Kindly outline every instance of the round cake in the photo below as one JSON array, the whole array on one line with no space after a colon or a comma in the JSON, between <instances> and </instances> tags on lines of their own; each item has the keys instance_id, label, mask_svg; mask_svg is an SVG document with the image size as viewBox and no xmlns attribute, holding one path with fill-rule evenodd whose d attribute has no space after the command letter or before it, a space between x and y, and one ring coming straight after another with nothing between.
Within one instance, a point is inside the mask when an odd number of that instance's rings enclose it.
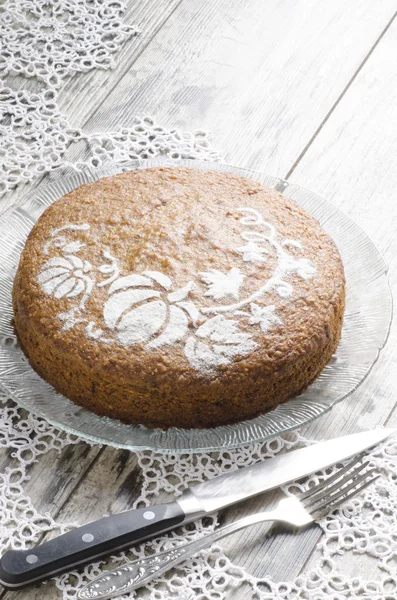
<instances>
[{"instance_id":1,"label":"round cake","mask_svg":"<svg viewBox=\"0 0 397 600\"><path fill-rule=\"evenodd\" d=\"M14 283L13 298L16 331L21 346L33 368L60 393L89 410L130 423L165 428L173 427L192 428L213 427L255 417L301 393L319 374L334 353L340 338L344 311L345 283L342 262L335 244L312 217L305 213L296 203L250 179L226 173L183 168L156 168L131 171L85 184L53 203L41 216L26 241Z\"/></svg>"}]
</instances>

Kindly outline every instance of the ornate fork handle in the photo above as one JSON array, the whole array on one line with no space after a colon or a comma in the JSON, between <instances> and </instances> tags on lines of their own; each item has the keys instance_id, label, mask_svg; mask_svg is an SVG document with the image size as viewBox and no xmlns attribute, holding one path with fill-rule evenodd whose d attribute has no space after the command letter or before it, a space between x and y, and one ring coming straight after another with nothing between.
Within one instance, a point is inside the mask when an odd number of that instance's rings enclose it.
<instances>
[{"instance_id":1,"label":"ornate fork handle","mask_svg":"<svg viewBox=\"0 0 397 600\"><path fill-rule=\"evenodd\" d=\"M115 597L129 592L140 587L144 586L167 571L218 540L232 533L251 525L261 522L267 521L280 520L280 511L274 510L260 513L246 517L223 527L203 537L176 548L164 551L154 556L147 557L133 561L96 579L80 591L78 595L79 600L96 600Z\"/></svg>"},{"instance_id":2,"label":"ornate fork handle","mask_svg":"<svg viewBox=\"0 0 397 600\"><path fill-rule=\"evenodd\" d=\"M352 461L322 482L295 496L282 498L274 510L246 517L223 527L199 539L174 549L166 551L154 556L136 560L98 578L83 588L78 595L79 600L96 600L115 597L120 594L129 592L148 583L179 563L218 540L245 527L264 521L276 521L285 522L298 527L307 525L331 512L374 482L379 476L374 468L366 470L368 463L361 461L361 457L357 456Z\"/></svg>"}]
</instances>

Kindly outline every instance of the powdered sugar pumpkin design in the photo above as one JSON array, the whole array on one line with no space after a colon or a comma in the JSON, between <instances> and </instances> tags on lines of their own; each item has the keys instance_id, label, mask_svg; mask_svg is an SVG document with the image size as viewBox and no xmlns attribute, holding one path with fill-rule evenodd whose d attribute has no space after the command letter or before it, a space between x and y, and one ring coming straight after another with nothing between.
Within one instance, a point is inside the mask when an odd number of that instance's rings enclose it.
<instances>
[{"instance_id":1,"label":"powdered sugar pumpkin design","mask_svg":"<svg viewBox=\"0 0 397 600\"><path fill-rule=\"evenodd\" d=\"M87 289L89 294L91 290L91 280L87 275L91 268L89 261L83 261L77 256L72 255L67 257L56 257L48 261L44 266L38 278L38 282L42 285L43 290L48 294L52 294L59 299L65 296L69 298L79 296Z\"/></svg>"},{"instance_id":2,"label":"powdered sugar pumpkin design","mask_svg":"<svg viewBox=\"0 0 397 600\"><path fill-rule=\"evenodd\" d=\"M195 322L199 314L193 303L186 301L190 290L194 289L194 283L190 282L183 288L172 292L172 283L169 277L157 271L147 271L140 275L135 274L120 278L113 282L109 290L109 298L104 307L104 320L108 328L114 332L118 340L124 345L133 345L137 343L146 343L149 348L159 347L165 344L173 344L183 339L188 331L189 317Z\"/></svg>"},{"instance_id":3,"label":"powdered sugar pumpkin design","mask_svg":"<svg viewBox=\"0 0 397 600\"><path fill-rule=\"evenodd\" d=\"M84 243L66 238L68 231L89 231L89 224L66 225L53 231L50 239L43 248L43 253L48 254L50 248L55 248L61 253L43 264L37 279L44 292L58 299L67 298L71 304L70 309L57 315L64 331L81 324L87 337L108 344L117 342L125 346L143 345L148 351L168 345L182 344L185 358L193 368L199 371L208 371L229 363L234 357L247 355L258 346L249 331L254 326L263 334L275 327L283 327L282 319L273 303L266 304L266 297L272 292L284 299L293 297L293 285L288 279L292 273L307 281L316 275L316 269L308 258L292 256L288 248L302 250L301 242L289 239L280 240L274 225L265 220L256 209L242 208L236 211L242 215L240 219L242 244L233 250L241 257L243 263L253 263L258 269L272 256L276 258L275 267L270 277L263 281L260 287L248 295L244 295L244 285L247 277L237 265L225 272L214 269L198 273L178 289L169 276L157 270L122 274L115 256L104 250L102 264L95 266L76 255L83 251ZM107 298L103 307L103 323L101 327L87 318L86 303L95 287L107 288ZM207 288L203 295L213 303L200 306L196 296L201 283ZM194 289L196 299L195 303L190 296Z\"/></svg>"}]
</instances>

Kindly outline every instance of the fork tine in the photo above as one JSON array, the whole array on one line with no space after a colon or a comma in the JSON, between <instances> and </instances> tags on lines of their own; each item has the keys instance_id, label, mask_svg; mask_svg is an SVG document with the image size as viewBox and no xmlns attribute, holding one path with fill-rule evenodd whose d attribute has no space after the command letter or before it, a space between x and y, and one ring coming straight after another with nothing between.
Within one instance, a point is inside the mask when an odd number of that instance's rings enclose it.
<instances>
[{"instance_id":1,"label":"fork tine","mask_svg":"<svg viewBox=\"0 0 397 600\"><path fill-rule=\"evenodd\" d=\"M364 462L359 465L353 470L349 470L345 471L339 479L331 486L325 485L321 488L321 490L305 499L303 503L305 507L310 506L314 504L323 499L326 494L328 499L332 496L333 492L338 491L346 484L356 478L361 471L368 466L368 462ZM325 480L324 484L327 484L327 480Z\"/></svg>"},{"instance_id":2,"label":"fork tine","mask_svg":"<svg viewBox=\"0 0 397 600\"><path fill-rule=\"evenodd\" d=\"M318 519L323 517L332 512L339 507L345 503L351 498L355 496L360 492L366 488L380 477L380 474L377 475L368 480L366 480L357 488L353 489L350 493L345 496L341 497L335 502L324 507L320 509L316 509L313 513L311 513L314 519Z\"/></svg>"},{"instance_id":3,"label":"fork tine","mask_svg":"<svg viewBox=\"0 0 397 600\"><path fill-rule=\"evenodd\" d=\"M367 481L372 474L376 472L375 468L365 472L359 477L354 479L349 485L345 485L333 494L330 496L324 496L322 500L317 502L317 505L312 505L312 507L304 507L310 512L311 508L314 511L331 506L332 505L341 498L346 497L347 493L354 489L354 494L358 493L355 490L361 483Z\"/></svg>"},{"instance_id":4,"label":"fork tine","mask_svg":"<svg viewBox=\"0 0 397 600\"><path fill-rule=\"evenodd\" d=\"M302 493L298 495L299 500L303 500L313 495L327 487L332 483L340 479L344 475L352 469L362 458L362 453L351 460L346 466L339 470L333 475L327 478L323 481L315 486Z\"/></svg>"}]
</instances>

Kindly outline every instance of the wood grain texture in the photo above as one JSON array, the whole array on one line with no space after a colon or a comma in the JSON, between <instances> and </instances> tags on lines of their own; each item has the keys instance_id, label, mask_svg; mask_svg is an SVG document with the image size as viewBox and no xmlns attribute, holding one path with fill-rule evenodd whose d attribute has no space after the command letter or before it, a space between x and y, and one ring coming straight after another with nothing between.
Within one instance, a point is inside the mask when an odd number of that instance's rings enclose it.
<instances>
[{"instance_id":1,"label":"wood grain texture","mask_svg":"<svg viewBox=\"0 0 397 600\"><path fill-rule=\"evenodd\" d=\"M325 2L274 0L267 2L251 0L176 2L162 5L160 18L148 0L145 5L153 18L159 19L146 46L132 58L124 51L116 79L110 71L103 96L95 97L100 75L93 74L89 90L79 89L78 83L64 93L63 106L76 125L85 123L90 130L126 125L135 113L155 113L161 123L188 128L208 128L214 132L229 161L283 175L292 170L290 179L325 196L355 219L371 236L390 264L390 280L394 293L397 285L397 244L394 233L397 222L397 162L396 153L397 125L396 22L385 32L395 9L395 2L371 3L365 0ZM59 457L48 455L31 469L32 479L26 488L40 509L46 509L61 522L84 521L129 508L139 493L140 478L135 455L109 448L84 450L84 446L66 451ZM386 348L369 377L357 392L321 419L301 430L302 434L313 439L328 438L384 424L397 425L396 396L396 324ZM276 581L296 577L305 565L316 560L314 547L322 534L316 526L297 536L286 534L266 538L267 525L241 532L221 542L230 557L258 577L269 575ZM226 510L220 518L226 522L260 509L278 495L274 493ZM45 586L2 596L8 600L48 600L61 597L50 582ZM371 576L371 566L354 559L343 568ZM248 597L246 588L232 591L229 599L242 600ZM64 483L56 490L55 475Z\"/></svg>"},{"instance_id":2,"label":"wood grain texture","mask_svg":"<svg viewBox=\"0 0 397 600\"><path fill-rule=\"evenodd\" d=\"M353 218L371 237L389 264L389 280L394 299L397 294L397 241L394 233L397 225L397 159L396 152L397 126L397 75L393 58L397 47L397 20L390 27L341 101L290 176L290 180L316 191L329 199ZM308 434L318 438L329 437L382 425L397 427L396 393L397 379L397 323L394 319L387 344L368 378L352 396L332 410L330 414L306 428ZM370 578L379 578L379 572L371 561L363 557L351 555L345 563L339 561L342 572L348 575L355 573ZM309 565L316 559L314 553Z\"/></svg>"},{"instance_id":3,"label":"wood grain texture","mask_svg":"<svg viewBox=\"0 0 397 600\"><path fill-rule=\"evenodd\" d=\"M162 124L190 129L207 129L213 132L226 160L232 163L262 169L275 175L287 172L354 74L394 13L395 1L387 0L375 6L366 0L355 0L349 3L339 0L331 2L278 0L223 0L212 2L195 0L181 3L157 35L84 126L91 131L128 125L133 115L147 113L156 115Z\"/></svg>"},{"instance_id":4,"label":"wood grain texture","mask_svg":"<svg viewBox=\"0 0 397 600\"><path fill-rule=\"evenodd\" d=\"M123 22L137 27L141 31L138 35L130 37L122 46L119 52L113 55L115 63L115 68L105 70L97 69L84 73L77 73L72 77L66 78L62 86L58 91L58 103L61 110L70 121L72 128L77 128L81 126L92 112L96 109L116 86L118 82L172 14L182 0L134 0L134 2L127 2ZM16 203L43 181L44 177L39 177L34 182L21 186L6 196L0 199L0 214ZM15 90L26 89L32 92L42 90L42 85L35 78L27 79L20 76L9 76L5 78L5 83Z\"/></svg>"},{"instance_id":5,"label":"wood grain texture","mask_svg":"<svg viewBox=\"0 0 397 600\"><path fill-rule=\"evenodd\" d=\"M107 97L111 91L117 87L119 82L150 43L178 7L182 0L134 0L134 2L126 2L126 10L123 22L133 25L140 29L139 35L126 41L114 56L116 64L115 68L111 70L93 70L88 73L79 73L64 84L59 93L59 103L61 111L68 116L73 127L81 127L87 119Z\"/></svg>"},{"instance_id":6,"label":"wood grain texture","mask_svg":"<svg viewBox=\"0 0 397 600\"><path fill-rule=\"evenodd\" d=\"M222 0L218 2L203 0L164 0L158 1L141 0L128 4L125 20L140 27L143 32L125 43L116 59L115 70L95 70L67 80L59 93L60 107L73 127L93 131L113 130L129 124L134 115L154 114L163 125L191 130L206 129L212 132L226 160L234 164L262 169L269 173L283 175L294 163L347 85L392 16L395 9L395 0L385 0L376 6L365 0L354 0L347 5L343 0L328 3L315 0ZM40 183L40 179L0 200L0 213L20 200L21 195ZM18 78L13 86L35 88L35 81Z\"/></svg>"}]
</instances>

